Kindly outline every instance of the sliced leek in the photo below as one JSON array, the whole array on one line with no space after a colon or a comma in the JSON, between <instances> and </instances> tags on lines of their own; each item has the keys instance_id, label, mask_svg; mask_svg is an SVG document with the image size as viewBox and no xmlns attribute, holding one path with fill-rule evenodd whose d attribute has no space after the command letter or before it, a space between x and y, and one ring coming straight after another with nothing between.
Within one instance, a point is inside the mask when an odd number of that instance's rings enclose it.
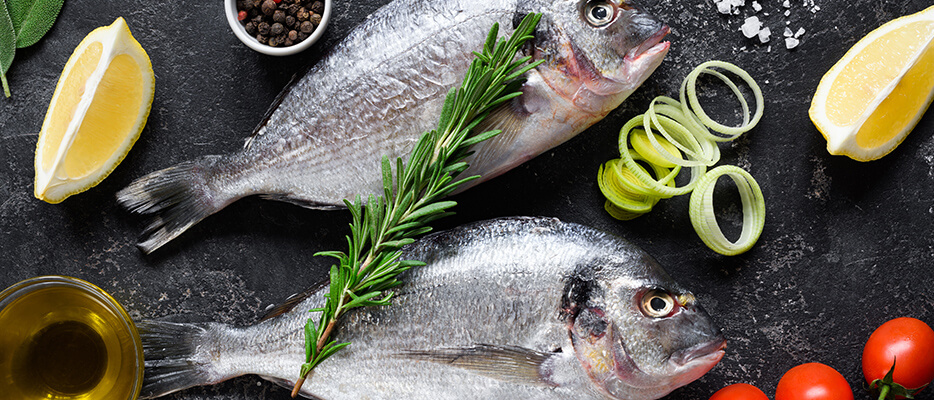
<instances>
[{"instance_id":1,"label":"sliced leek","mask_svg":"<svg viewBox=\"0 0 934 400\"><path fill-rule=\"evenodd\" d=\"M758 239L763 230L765 217L765 207L763 194L755 179L746 171L738 167L726 165L717 167L708 172L698 183L690 197L689 208L690 219L695 230L706 245L717 253L729 256L741 254L749 250ZM713 197L714 189L719 178L724 175L731 178L739 191L743 209L743 220L742 231L737 241L732 242L725 237L720 228L714 212Z\"/></svg>"},{"instance_id":2,"label":"sliced leek","mask_svg":"<svg viewBox=\"0 0 934 400\"><path fill-rule=\"evenodd\" d=\"M761 90L749 74L733 64L716 60L703 63L689 73L680 86L679 100L664 96L658 96L650 102L647 112L630 119L621 129L618 142L621 158L612 160L601 166L598 172L598 185L607 199L604 207L612 217L623 220L633 219L651 210L660 199L694 192L691 197L691 215L692 224L704 243L719 254L734 255L747 251L761 234L764 220L764 202L759 187L748 173L736 167L719 167L707 173L707 168L715 165L720 159L719 142L734 140L757 125L763 115L764 103ZM740 191L744 209L743 233L737 242L729 242L721 232L712 211L712 195L714 183L724 173L734 179ZM712 75L728 86L739 101L742 109L743 119L739 126L731 127L716 122L704 111L697 97L697 79L702 74ZM736 75L749 87L756 102L756 109L752 113L746 99L739 87L717 68ZM674 183L683 166L690 169L690 181L679 187Z\"/></svg>"}]
</instances>

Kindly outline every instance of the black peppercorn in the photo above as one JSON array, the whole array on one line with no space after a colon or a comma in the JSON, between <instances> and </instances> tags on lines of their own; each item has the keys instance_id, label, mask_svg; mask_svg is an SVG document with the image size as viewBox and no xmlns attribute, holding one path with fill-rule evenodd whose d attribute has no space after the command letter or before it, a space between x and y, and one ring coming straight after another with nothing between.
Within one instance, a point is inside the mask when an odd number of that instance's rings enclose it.
<instances>
[{"instance_id":1,"label":"black peppercorn","mask_svg":"<svg viewBox=\"0 0 934 400\"><path fill-rule=\"evenodd\" d=\"M253 36L254 36L258 33L257 31L257 27L255 23L251 21L251 22L246 23L244 27L248 35Z\"/></svg>"},{"instance_id":2,"label":"black peppercorn","mask_svg":"<svg viewBox=\"0 0 934 400\"><path fill-rule=\"evenodd\" d=\"M278 36L271 36L270 38L269 36L268 42L267 44L272 47L276 47L279 46L280 42L280 40Z\"/></svg>"},{"instance_id":3,"label":"black peppercorn","mask_svg":"<svg viewBox=\"0 0 934 400\"><path fill-rule=\"evenodd\" d=\"M247 34L254 37L259 43L273 47L294 45L308 38L315 30L321 22L324 3L320 0L235 0L238 12L247 16L240 21Z\"/></svg>"},{"instance_id":4,"label":"black peppercorn","mask_svg":"<svg viewBox=\"0 0 934 400\"><path fill-rule=\"evenodd\" d=\"M259 23L257 27L258 28L258 32L262 35L269 35L270 33L270 24L264 21L264 22Z\"/></svg>"},{"instance_id":5,"label":"black peppercorn","mask_svg":"<svg viewBox=\"0 0 934 400\"><path fill-rule=\"evenodd\" d=\"M309 21L316 26L320 24L322 19L322 16L318 14L311 14L310 18L309 16Z\"/></svg>"},{"instance_id":6,"label":"black peppercorn","mask_svg":"<svg viewBox=\"0 0 934 400\"><path fill-rule=\"evenodd\" d=\"M278 36L285 32L285 28L283 24L277 22L273 24L272 24L270 28L270 34Z\"/></svg>"},{"instance_id":7,"label":"black peppercorn","mask_svg":"<svg viewBox=\"0 0 934 400\"><path fill-rule=\"evenodd\" d=\"M273 14L277 7L277 6L274 0L264 0L261 7L263 13L268 16Z\"/></svg>"},{"instance_id":8,"label":"black peppercorn","mask_svg":"<svg viewBox=\"0 0 934 400\"><path fill-rule=\"evenodd\" d=\"M273 14L273 21L279 23L284 23L285 21L285 15L286 17L285 11L281 10L276 10Z\"/></svg>"},{"instance_id":9,"label":"black peppercorn","mask_svg":"<svg viewBox=\"0 0 934 400\"><path fill-rule=\"evenodd\" d=\"M324 10L324 6L323 2L319 1L315 1L310 8L311 11L318 14L322 14Z\"/></svg>"}]
</instances>

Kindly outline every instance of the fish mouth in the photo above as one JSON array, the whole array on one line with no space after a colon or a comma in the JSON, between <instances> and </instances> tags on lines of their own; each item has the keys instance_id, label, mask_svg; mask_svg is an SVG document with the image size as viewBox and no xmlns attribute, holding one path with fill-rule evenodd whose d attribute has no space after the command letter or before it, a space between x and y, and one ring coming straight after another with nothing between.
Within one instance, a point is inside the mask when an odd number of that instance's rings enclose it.
<instances>
[{"instance_id":1,"label":"fish mouth","mask_svg":"<svg viewBox=\"0 0 934 400\"><path fill-rule=\"evenodd\" d=\"M633 48L627 53L625 58L629 60L635 60L646 54L655 54L665 50L670 46L670 42L661 40L670 33L670 27L663 24L661 28L638 46Z\"/></svg>"},{"instance_id":2,"label":"fish mouth","mask_svg":"<svg viewBox=\"0 0 934 400\"><path fill-rule=\"evenodd\" d=\"M679 351L672 355L670 360L677 366L682 367L692 363L697 364L715 364L724 356L727 343L726 339L721 336L716 339L698 344L689 348Z\"/></svg>"}]
</instances>

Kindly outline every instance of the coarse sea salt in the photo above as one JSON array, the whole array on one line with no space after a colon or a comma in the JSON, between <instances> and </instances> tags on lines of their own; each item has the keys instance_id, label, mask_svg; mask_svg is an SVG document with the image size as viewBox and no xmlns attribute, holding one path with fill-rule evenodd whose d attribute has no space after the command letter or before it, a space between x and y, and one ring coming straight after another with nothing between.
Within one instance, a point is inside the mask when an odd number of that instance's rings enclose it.
<instances>
[{"instance_id":1,"label":"coarse sea salt","mask_svg":"<svg viewBox=\"0 0 934 400\"><path fill-rule=\"evenodd\" d=\"M739 14L739 7L745 6L745 0L714 0L716 6L719 13L724 14Z\"/></svg>"},{"instance_id":2,"label":"coarse sea salt","mask_svg":"<svg viewBox=\"0 0 934 400\"><path fill-rule=\"evenodd\" d=\"M790 28L786 27L783 33L783 36L786 37L790 37L794 35Z\"/></svg>"},{"instance_id":3,"label":"coarse sea salt","mask_svg":"<svg viewBox=\"0 0 934 400\"><path fill-rule=\"evenodd\" d=\"M800 42L799 40L793 37L786 37L785 39L784 37L785 45L786 49L792 49L796 47L797 47Z\"/></svg>"},{"instance_id":4,"label":"coarse sea salt","mask_svg":"<svg viewBox=\"0 0 934 400\"><path fill-rule=\"evenodd\" d=\"M719 13L724 14L731 14L731 8L730 4L725 1L721 1L721 2L716 3L717 8Z\"/></svg>"},{"instance_id":5,"label":"coarse sea salt","mask_svg":"<svg viewBox=\"0 0 934 400\"><path fill-rule=\"evenodd\" d=\"M752 2L752 6L755 12L761 11L762 9L762 7L758 2L754 1Z\"/></svg>"},{"instance_id":6,"label":"coarse sea salt","mask_svg":"<svg viewBox=\"0 0 934 400\"><path fill-rule=\"evenodd\" d=\"M761 29L762 24L756 16L747 17L743 24L740 29L746 38L752 38L759 34Z\"/></svg>"},{"instance_id":7,"label":"coarse sea salt","mask_svg":"<svg viewBox=\"0 0 934 400\"><path fill-rule=\"evenodd\" d=\"M766 27L761 29L758 33L758 37L761 43L765 43L769 41L770 39L770 33L771 35L770 28Z\"/></svg>"}]
</instances>

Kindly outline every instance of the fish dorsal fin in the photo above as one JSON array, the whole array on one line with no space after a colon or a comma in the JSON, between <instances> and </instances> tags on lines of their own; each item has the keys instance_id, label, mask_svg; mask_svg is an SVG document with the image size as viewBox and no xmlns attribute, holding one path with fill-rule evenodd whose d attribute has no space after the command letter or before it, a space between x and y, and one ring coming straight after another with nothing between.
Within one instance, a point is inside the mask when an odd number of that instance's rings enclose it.
<instances>
[{"instance_id":1,"label":"fish dorsal fin","mask_svg":"<svg viewBox=\"0 0 934 400\"><path fill-rule=\"evenodd\" d=\"M548 378L546 362L553 354L516 346L505 346L485 344L466 347L448 348L433 350L414 350L401 353L400 357L416 360L428 361L460 368L495 379L524 384L542 386L555 386Z\"/></svg>"},{"instance_id":2,"label":"fish dorsal fin","mask_svg":"<svg viewBox=\"0 0 934 400\"><path fill-rule=\"evenodd\" d=\"M321 282L300 293L294 294L288 298L282 303L267 310L265 314L260 318L259 322L265 321L289 312L296 306L318 291L328 283L326 282Z\"/></svg>"}]
</instances>

